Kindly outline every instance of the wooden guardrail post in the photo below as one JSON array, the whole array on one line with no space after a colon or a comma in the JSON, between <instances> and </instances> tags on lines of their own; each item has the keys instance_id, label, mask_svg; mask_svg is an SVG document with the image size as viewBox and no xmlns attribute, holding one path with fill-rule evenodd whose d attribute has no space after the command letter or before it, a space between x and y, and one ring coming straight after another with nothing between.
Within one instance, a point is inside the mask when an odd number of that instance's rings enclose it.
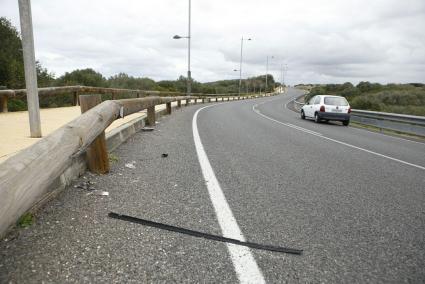
<instances>
[{"instance_id":1,"label":"wooden guardrail post","mask_svg":"<svg viewBox=\"0 0 425 284\"><path fill-rule=\"evenodd\" d=\"M90 145L87 149L87 157L88 167L90 171L95 173L102 174L109 172L110 168L108 154L106 145L105 134L104 130ZM101 103L101 95L84 95L80 97L80 102L81 114Z\"/></svg>"},{"instance_id":2,"label":"wooden guardrail post","mask_svg":"<svg viewBox=\"0 0 425 284\"><path fill-rule=\"evenodd\" d=\"M8 105L7 107L8 97L6 96L0 96L0 112L7 113L8 111Z\"/></svg>"},{"instance_id":3,"label":"wooden guardrail post","mask_svg":"<svg viewBox=\"0 0 425 284\"><path fill-rule=\"evenodd\" d=\"M171 102L167 102L169 103L166 103L166 110L167 114L171 114L172 111Z\"/></svg>"},{"instance_id":4,"label":"wooden guardrail post","mask_svg":"<svg viewBox=\"0 0 425 284\"><path fill-rule=\"evenodd\" d=\"M78 91L74 91L76 92L73 92L73 104L74 106L78 106L79 104L79 96Z\"/></svg>"},{"instance_id":5,"label":"wooden guardrail post","mask_svg":"<svg viewBox=\"0 0 425 284\"><path fill-rule=\"evenodd\" d=\"M205 103L205 98L202 98L202 103Z\"/></svg>"},{"instance_id":6,"label":"wooden guardrail post","mask_svg":"<svg viewBox=\"0 0 425 284\"><path fill-rule=\"evenodd\" d=\"M190 99L186 99L185 104L185 106L188 106L190 103Z\"/></svg>"},{"instance_id":7,"label":"wooden guardrail post","mask_svg":"<svg viewBox=\"0 0 425 284\"><path fill-rule=\"evenodd\" d=\"M178 100L177 103L177 107L180 108L181 108L181 100Z\"/></svg>"},{"instance_id":8,"label":"wooden guardrail post","mask_svg":"<svg viewBox=\"0 0 425 284\"><path fill-rule=\"evenodd\" d=\"M150 126L155 126L155 106L152 106L147 108L147 124Z\"/></svg>"}]
</instances>

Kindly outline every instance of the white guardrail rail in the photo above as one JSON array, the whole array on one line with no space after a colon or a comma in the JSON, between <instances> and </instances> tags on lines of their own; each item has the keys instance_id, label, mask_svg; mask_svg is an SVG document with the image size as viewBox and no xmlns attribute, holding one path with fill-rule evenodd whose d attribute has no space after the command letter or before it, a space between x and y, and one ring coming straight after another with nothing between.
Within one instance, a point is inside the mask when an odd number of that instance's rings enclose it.
<instances>
[{"instance_id":1,"label":"white guardrail rail","mask_svg":"<svg viewBox=\"0 0 425 284\"><path fill-rule=\"evenodd\" d=\"M391 113L372 111L360 110L356 109L352 109L351 116L351 121L356 122L361 124L373 126L382 129L386 129L406 133L425 137L425 116L419 116L407 115ZM294 99L294 108L299 109L305 104Z\"/></svg>"}]
</instances>

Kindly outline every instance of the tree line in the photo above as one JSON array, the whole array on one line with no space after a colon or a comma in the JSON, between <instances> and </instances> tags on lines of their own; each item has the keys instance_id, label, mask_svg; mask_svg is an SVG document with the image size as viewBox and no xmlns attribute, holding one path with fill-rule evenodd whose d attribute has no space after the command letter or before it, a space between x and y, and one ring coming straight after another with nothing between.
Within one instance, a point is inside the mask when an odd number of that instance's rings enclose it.
<instances>
[{"instance_id":1,"label":"tree line","mask_svg":"<svg viewBox=\"0 0 425 284\"><path fill-rule=\"evenodd\" d=\"M37 60L36 64L38 84L39 87L47 87L80 85L98 87L130 89L181 92L186 92L187 78L182 76L175 80L166 80L158 81L145 77L134 77L125 73L119 73L107 78L100 73L90 68L73 70L57 77L45 68ZM24 68L21 37L17 30L7 18L0 17L0 51L0 88L7 89L20 89L25 88ZM239 89L239 80L225 80L212 82L202 83L192 79L191 84L193 93L216 94L238 93ZM245 79L241 81L241 93L265 91L266 75L262 75ZM71 105L72 101L70 96L56 97L40 97L40 107L54 107ZM9 99L8 106L10 111L26 110L26 97ZM267 92L270 92L280 84L275 82L273 76L269 74L267 78L268 84Z\"/></svg>"}]
</instances>

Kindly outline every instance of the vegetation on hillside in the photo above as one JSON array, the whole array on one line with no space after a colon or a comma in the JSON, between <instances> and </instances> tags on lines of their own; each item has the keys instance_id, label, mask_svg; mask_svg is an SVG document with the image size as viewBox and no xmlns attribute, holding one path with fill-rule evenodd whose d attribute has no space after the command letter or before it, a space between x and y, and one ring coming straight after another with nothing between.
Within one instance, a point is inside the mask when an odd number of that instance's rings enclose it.
<instances>
[{"instance_id":1,"label":"vegetation on hillside","mask_svg":"<svg viewBox=\"0 0 425 284\"><path fill-rule=\"evenodd\" d=\"M51 73L37 62L38 87L82 85L86 86L131 89L165 91L186 92L187 78L181 75L177 80L165 80L157 82L149 78L143 77L134 77L124 73L120 73L107 78L100 73L90 68L84 69L78 69L71 72L67 72L63 75L57 78ZM0 20L0 51L0 85L2 88L13 89L25 88L24 70L21 39L19 33L16 28L11 25L10 21L3 17ZM218 94L233 93L237 93L239 89L239 80L228 80L204 83L191 79L192 93ZM265 84L265 75L241 80L241 92L264 92ZM40 107L50 107L69 106L73 103L71 94L68 96L64 95L47 97L40 97ZM8 105L9 111L27 110L26 97L22 97L9 99ZM275 82L272 75L268 75L268 92L272 91L279 84ZM105 99L110 98L105 95Z\"/></svg>"},{"instance_id":2,"label":"vegetation on hillside","mask_svg":"<svg viewBox=\"0 0 425 284\"><path fill-rule=\"evenodd\" d=\"M377 83L361 82L356 86L348 82L343 84L337 84L317 85L311 89L310 93L306 95L306 100L316 95L335 95L344 96L349 102L352 108L366 110L378 111L405 114L425 116L425 84L418 83L404 84L390 84L384 85Z\"/></svg>"}]
</instances>

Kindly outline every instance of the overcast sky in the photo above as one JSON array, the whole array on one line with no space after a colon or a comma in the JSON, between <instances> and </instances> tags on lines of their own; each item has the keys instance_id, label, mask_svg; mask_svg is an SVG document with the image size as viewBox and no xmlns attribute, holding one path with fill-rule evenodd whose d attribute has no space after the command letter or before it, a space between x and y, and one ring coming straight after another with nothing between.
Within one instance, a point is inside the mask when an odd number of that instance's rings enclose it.
<instances>
[{"instance_id":1,"label":"overcast sky","mask_svg":"<svg viewBox=\"0 0 425 284\"><path fill-rule=\"evenodd\" d=\"M262 0L192 0L192 77L201 82L238 78L239 61L241 37L251 37L252 41L244 42L243 77L266 73L266 57L275 56L269 62L269 70L280 82L281 66L286 63L285 82L290 84L303 83L342 83L348 81L355 83L364 80L383 83L392 82L425 82L425 0ZM89 0L32 0L32 7L36 54L36 58L47 68L58 76L78 68L92 68L108 77L122 71L134 76L150 77L156 80L175 79L187 73L187 39L173 40L173 34L186 35L188 20L188 0L182 0ZM6 16L19 29L18 0L0 0L0 16Z\"/></svg>"}]
</instances>

